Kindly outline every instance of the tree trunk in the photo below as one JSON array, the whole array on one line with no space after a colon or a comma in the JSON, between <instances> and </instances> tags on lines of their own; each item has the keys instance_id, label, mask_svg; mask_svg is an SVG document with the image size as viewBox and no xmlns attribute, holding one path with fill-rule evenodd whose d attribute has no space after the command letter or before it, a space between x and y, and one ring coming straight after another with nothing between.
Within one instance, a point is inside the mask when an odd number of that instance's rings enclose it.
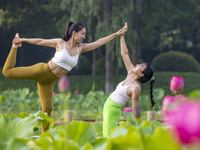
<instances>
[{"instance_id":1,"label":"tree trunk","mask_svg":"<svg viewBox=\"0 0 200 150\"><path fill-rule=\"evenodd\" d=\"M92 51L92 76L94 77L96 74L96 52L94 51Z\"/></svg>"},{"instance_id":2,"label":"tree trunk","mask_svg":"<svg viewBox=\"0 0 200 150\"><path fill-rule=\"evenodd\" d=\"M96 74L96 52L94 49L92 52L92 76L94 77ZM91 29L90 27L91 31L91 33L90 31L92 41L95 41L95 34L93 34L97 31L95 31L96 27L95 29L96 24L96 20L93 16L91 23Z\"/></svg>"},{"instance_id":3,"label":"tree trunk","mask_svg":"<svg viewBox=\"0 0 200 150\"><path fill-rule=\"evenodd\" d=\"M110 50L109 46L106 46L106 64L105 62L106 66L106 84L104 85L106 85L105 89L106 87L106 93L112 92L113 90L113 67L112 56L112 52L110 52Z\"/></svg>"},{"instance_id":4,"label":"tree trunk","mask_svg":"<svg viewBox=\"0 0 200 150\"><path fill-rule=\"evenodd\" d=\"M140 28L140 16L141 10L142 4L141 6L142 1L141 0L137 1L139 0L135 0L134 3L134 17L133 22L134 26L134 30L136 33L136 37L133 42L133 47L132 60L133 64L137 64L139 62L140 52L139 34Z\"/></svg>"},{"instance_id":5,"label":"tree trunk","mask_svg":"<svg viewBox=\"0 0 200 150\"><path fill-rule=\"evenodd\" d=\"M113 90L113 66L112 57L112 53L111 48L110 50L108 43L106 46L106 57L105 61L106 76L105 91L106 93L114 91ZM104 21L106 25L105 27L106 31L108 31L108 27L110 14L110 0L103 0L103 21Z\"/></svg>"}]
</instances>

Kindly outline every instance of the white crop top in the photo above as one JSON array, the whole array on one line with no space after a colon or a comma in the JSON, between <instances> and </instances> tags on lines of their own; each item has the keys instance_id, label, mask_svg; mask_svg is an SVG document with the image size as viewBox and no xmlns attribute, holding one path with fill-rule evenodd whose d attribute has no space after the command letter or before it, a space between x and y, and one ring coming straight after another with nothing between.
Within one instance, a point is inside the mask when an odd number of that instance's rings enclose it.
<instances>
[{"instance_id":1,"label":"white crop top","mask_svg":"<svg viewBox=\"0 0 200 150\"><path fill-rule=\"evenodd\" d=\"M115 91L113 91L109 97L114 101L119 104L122 105L123 105L131 99L127 94L127 88L130 86L137 86L140 90L140 87L139 86L135 84L136 85L132 85L124 86L122 85L123 81L119 83L116 88Z\"/></svg>"},{"instance_id":2,"label":"white crop top","mask_svg":"<svg viewBox=\"0 0 200 150\"><path fill-rule=\"evenodd\" d=\"M57 51L52 59L53 62L59 66L69 71L74 67L77 65L79 57L79 49L77 46L77 55L73 56L70 56L68 52L65 47L65 41L64 44L64 48L61 50Z\"/></svg>"}]
</instances>

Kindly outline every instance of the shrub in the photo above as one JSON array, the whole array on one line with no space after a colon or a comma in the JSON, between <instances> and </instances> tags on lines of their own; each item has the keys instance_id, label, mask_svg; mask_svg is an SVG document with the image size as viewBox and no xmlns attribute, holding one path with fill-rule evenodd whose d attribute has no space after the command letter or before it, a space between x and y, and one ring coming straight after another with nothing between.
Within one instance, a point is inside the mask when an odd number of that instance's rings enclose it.
<instances>
[{"instance_id":1,"label":"shrub","mask_svg":"<svg viewBox=\"0 0 200 150\"><path fill-rule=\"evenodd\" d=\"M188 54L181 52L174 51L170 51L161 54L155 57L152 62L152 66L154 67L155 71L168 71L185 72L199 72L200 68L198 63L195 59L195 58Z\"/></svg>"}]
</instances>

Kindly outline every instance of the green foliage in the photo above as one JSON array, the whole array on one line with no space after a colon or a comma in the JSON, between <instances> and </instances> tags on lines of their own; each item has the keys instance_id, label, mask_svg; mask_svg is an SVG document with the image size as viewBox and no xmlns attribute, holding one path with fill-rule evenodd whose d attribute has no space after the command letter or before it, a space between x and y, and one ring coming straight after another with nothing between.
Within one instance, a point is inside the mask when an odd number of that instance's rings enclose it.
<instances>
[{"instance_id":1,"label":"green foliage","mask_svg":"<svg viewBox=\"0 0 200 150\"><path fill-rule=\"evenodd\" d=\"M40 103L38 95L36 92L29 92L31 91L27 88L22 88L24 89L12 90L7 90L3 92L2 91L0 106L0 110L3 111L7 111L18 112L22 110L26 111L29 110L38 110L40 107Z\"/></svg>"},{"instance_id":2,"label":"green foliage","mask_svg":"<svg viewBox=\"0 0 200 150\"><path fill-rule=\"evenodd\" d=\"M187 88L184 89L184 93L187 94L192 91L196 89L200 89L200 84L196 84L198 80L199 82L200 80L200 74L192 72L156 72L155 70L154 74L156 82L155 81L154 88L160 88L164 89L166 95L167 94L171 94L171 92L169 86L172 76L183 76L185 85ZM88 75L83 76L79 75L80 76L74 75L68 75L68 78L71 86L70 91L72 94L76 90L78 90L80 94L87 94L94 86L93 90L96 91L105 91L105 76L99 75L95 76L95 77ZM24 88L28 88L30 93L32 93L31 96L33 100L34 98L33 102L31 99L32 104L31 107L33 106L34 107L38 109L36 110L40 109L38 104L40 103L39 100L38 93L34 92L37 91L37 86L36 82L31 81L27 80L22 80L8 79L3 76L0 76L0 81L1 79L0 86L0 106L2 102L1 94L5 91L8 90L15 90ZM114 76L114 87L116 87L118 83L125 79L126 75L122 75L117 74L119 75ZM149 95L149 83L142 84L142 88L141 93L145 95ZM54 85L54 92L58 93L57 80ZM34 106L36 102L38 102L37 106Z\"/></svg>"},{"instance_id":3,"label":"green foliage","mask_svg":"<svg viewBox=\"0 0 200 150\"><path fill-rule=\"evenodd\" d=\"M200 99L200 89L196 89L198 90L195 90L191 92L187 95L188 98L195 99Z\"/></svg>"},{"instance_id":4,"label":"green foliage","mask_svg":"<svg viewBox=\"0 0 200 150\"><path fill-rule=\"evenodd\" d=\"M60 93L56 93L56 94L53 98L53 110L57 111L60 110L64 110L69 108L68 105L69 98L71 98L71 92L69 92L64 94Z\"/></svg>"},{"instance_id":5,"label":"green foliage","mask_svg":"<svg viewBox=\"0 0 200 150\"><path fill-rule=\"evenodd\" d=\"M85 42L92 42L111 33L115 32L123 26L125 22L128 22L129 29L126 35L126 40L130 55L133 58L139 60L139 59L151 62L154 57L164 51L168 51L171 49L178 49L192 55L199 61L200 55L199 51L200 47L198 41L200 40L199 31L199 21L198 17L199 7L199 1L182 1L182 2L170 0L166 2L159 2L155 0L150 1L146 0L142 1L142 0L135 1L129 0L125 1L113 0L110 1L110 9L111 11L108 23L103 22L103 13L102 8L103 4L101 0L81 0L77 1L69 0L46 0L42 1L36 0L32 1L26 0L11 1L1 0L0 5L0 28L2 35L0 38L2 51L0 53L2 57L0 65L2 67L7 56L14 33L19 32L22 37L37 37L48 38L61 37L64 31L65 26L68 21L79 21L84 23L87 28L87 32ZM28 47L24 45L19 52L20 56L19 61L17 65L29 65L39 61L47 61L53 56L53 49L31 46ZM117 71L123 65L120 53L120 47L119 38L117 38L108 43L110 48L109 50L113 52L113 56L112 60L116 63L115 67ZM99 58L104 57L103 47L101 47L101 54ZM90 53L85 57L91 58ZM42 50L44 49L48 49L48 52ZM29 55L30 51L32 55Z\"/></svg>"},{"instance_id":6,"label":"green foliage","mask_svg":"<svg viewBox=\"0 0 200 150\"><path fill-rule=\"evenodd\" d=\"M66 94L57 93L53 98L53 111L63 111L68 109L73 110L77 110L85 112L80 114L78 112L77 115L79 117L86 118L91 117L95 118L103 116L102 115L102 113L103 105L108 96L108 94L106 94L102 91L91 91L86 94L78 94L64 93ZM24 111L31 112L41 110L41 106L39 98L38 92L31 92L27 89L23 89L13 90L9 91L9 90L3 92L0 96L0 110L4 112L14 112L18 113L22 111L23 110ZM43 114L39 113L38 115L42 118L40 122L47 124L49 122L43 122L43 119L48 120L47 116Z\"/></svg>"},{"instance_id":7,"label":"green foliage","mask_svg":"<svg viewBox=\"0 0 200 150\"><path fill-rule=\"evenodd\" d=\"M73 85L70 93L63 94L56 92L56 94L53 98L53 110L57 112L58 111L66 110L67 109L78 110L82 112L74 115L77 117L87 118L89 117L98 118L102 116L101 112L102 112L103 105L109 95L103 91L104 87L105 80L103 76L98 76L94 78L90 76L69 76L70 84ZM0 110L3 112L16 112L18 113L22 111L30 112L35 111L41 110L41 106L37 90L32 91L26 88L23 89L9 90L4 91L0 93ZM162 100L163 95L172 94L169 87L172 76L182 76L184 79L184 83L186 88L184 90L185 95L188 95L195 98L195 94L199 99L198 94L198 90L196 93L194 90L200 89L200 84L196 84L200 79L200 75L197 73L184 73L162 72L155 72L154 76L156 81L153 90L154 100L156 103L154 110L160 110L162 105ZM149 110L150 108L149 83L147 83L142 85L142 88L140 97L139 104L141 111ZM5 82L4 80L0 83L8 84L13 85L17 85L22 87L26 86L20 82L15 82L16 80L6 80L9 81L15 81L13 82ZM119 82L123 80L125 76L119 76L115 78L115 88ZM132 101L130 101L125 105L131 107L132 105ZM79 90L79 94L74 94L74 90ZM56 116L58 117L58 115L56 112ZM193 94L188 94L192 92Z\"/></svg>"},{"instance_id":8,"label":"green foliage","mask_svg":"<svg viewBox=\"0 0 200 150\"><path fill-rule=\"evenodd\" d=\"M164 51L168 51L172 49L178 49L183 52L187 52L195 57L199 62L199 54L197 46L198 44L194 41L199 41L199 31L198 33L195 31L198 25L199 20L194 19L196 15L192 15L199 11L199 2L195 4L194 0L190 1L180 1L182 2L170 0L165 2L154 0L151 1L143 1L143 7L142 11L141 16L142 23L140 27L140 31L141 43L141 54L146 60L151 61L155 56L160 54ZM196 34L192 34L193 30ZM189 11L190 9L190 13L186 13Z\"/></svg>"},{"instance_id":9,"label":"green foliage","mask_svg":"<svg viewBox=\"0 0 200 150\"><path fill-rule=\"evenodd\" d=\"M141 121L140 124L141 124L139 128L137 129L136 129L134 124L134 126L130 125L126 127L118 127L112 131L114 132L111 133L111 137L109 140L109 144L112 149L120 150L129 149L133 149L147 150L145 149L152 150L159 150L162 146L162 149L166 150L170 149L175 150L180 150L180 146L176 144L176 143L166 129L164 129L162 125L154 123L154 130L151 130L151 132L149 132L149 129L153 129L152 125L146 121Z\"/></svg>"},{"instance_id":10,"label":"green foliage","mask_svg":"<svg viewBox=\"0 0 200 150\"><path fill-rule=\"evenodd\" d=\"M39 124L39 125L43 124L46 129L47 124L50 122L50 118L47 113L44 113L40 111L39 111L33 115L36 117ZM36 129L36 131L37 131L37 130Z\"/></svg>"},{"instance_id":11,"label":"green foliage","mask_svg":"<svg viewBox=\"0 0 200 150\"><path fill-rule=\"evenodd\" d=\"M28 149L28 148L23 141L23 139L30 138L30 137L33 133L33 129L34 125L37 125L37 120L35 116L34 115L30 115L24 118L20 118L14 115L7 116L3 115L1 115L0 118L0 147L5 149Z\"/></svg>"},{"instance_id":12,"label":"green foliage","mask_svg":"<svg viewBox=\"0 0 200 150\"><path fill-rule=\"evenodd\" d=\"M35 140L30 137L33 127L36 122L36 118L32 115L27 116L23 119L13 115L8 116L4 115L0 115L0 122L1 126L0 135L1 141L0 139L1 148L8 149L23 149L21 150L31 149L36 150L41 149L45 150L54 149L64 150L66 149L81 150L79 149L88 150L92 149L96 150L101 149L114 150L136 149L147 150L157 150L161 149L180 150L180 145L177 145L173 137L171 136L169 131L165 129L163 125L155 121L150 123L144 120L139 121L134 124L130 124L126 122L122 123L125 125L121 125L113 130L109 139L107 139L100 137L97 138L96 133L97 130L103 130L95 127L98 127L92 124L94 123L88 123L80 121L73 121L65 126L60 125L50 129L44 133ZM6 132L5 128L6 129L12 129L11 132ZM18 134L11 134L16 133ZM10 120L10 122L7 121ZM24 130L18 130L23 129Z\"/></svg>"},{"instance_id":13,"label":"green foliage","mask_svg":"<svg viewBox=\"0 0 200 150\"><path fill-rule=\"evenodd\" d=\"M73 121L67 126L66 130L67 128L68 138L69 139L75 141L79 144L80 147L84 145L85 143L90 142L88 143L93 143L95 141L96 135L94 132L94 130L91 126L91 125L85 122L79 121L81 122Z\"/></svg>"},{"instance_id":14,"label":"green foliage","mask_svg":"<svg viewBox=\"0 0 200 150\"><path fill-rule=\"evenodd\" d=\"M178 29L179 30L175 30L164 32L160 34L160 38L159 49L164 50L162 49L168 48L166 49L171 49L174 45L181 44L183 44L183 41L180 36L180 30Z\"/></svg>"},{"instance_id":15,"label":"green foliage","mask_svg":"<svg viewBox=\"0 0 200 150\"><path fill-rule=\"evenodd\" d=\"M98 121L97 119L93 124L91 124L93 127L95 131L97 137L103 137L103 129L102 131L103 127L103 124L101 120Z\"/></svg>"},{"instance_id":16,"label":"green foliage","mask_svg":"<svg viewBox=\"0 0 200 150\"><path fill-rule=\"evenodd\" d=\"M51 128L48 132L46 132L43 134L41 136L38 140L34 141L30 141L28 142L27 143L30 148L35 150L40 148L45 150L52 149L56 149L63 150L67 149L80 150L81 147L83 149L92 148L92 145L90 145L96 141L96 135L92 126L93 125L84 122L78 121L73 121L69 124L65 126L67 127L61 126L56 126L55 128Z\"/></svg>"},{"instance_id":17,"label":"green foliage","mask_svg":"<svg viewBox=\"0 0 200 150\"><path fill-rule=\"evenodd\" d=\"M198 63L192 56L185 53L174 51L170 51L161 54L155 57L152 62L152 65L156 71L169 71L186 72L198 72L200 71L200 67Z\"/></svg>"},{"instance_id":18,"label":"green foliage","mask_svg":"<svg viewBox=\"0 0 200 150\"><path fill-rule=\"evenodd\" d=\"M34 114L28 114L24 112L23 112L18 115L14 114L8 115L4 114L0 114L0 146L2 150L20 149L24 150L28 150L27 141L28 143L31 139L31 136L38 131L38 126L42 125L41 124L41 122L45 125L50 122L48 121L50 120L47 114L47 113L38 112Z\"/></svg>"},{"instance_id":19,"label":"green foliage","mask_svg":"<svg viewBox=\"0 0 200 150\"><path fill-rule=\"evenodd\" d=\"M157 110L161 110L162 106L162 102L165 95L165 93L164 89L160 88L156 88L158 89L154 89L153 92L153 98L156 103L153 109Z\"/></svg>"},{"instance_id":20,"label":"green foliage","mask_svg":"<svg viewBox=\"0 0 200 150\"><path fill-rule=\"evenodd\" d=\"M1 21L0 26L3 31L10 31L9 34L13 32L14 30L14 34L16 32L22 33L24 35L30 35L38 37L36 36L41 36L43 37L49 35L46 31L51 31L51 33L57 34L55 25L51 18L52 16L45 8L45 6L49 4L51 0L42 0L44 1L36 0L32 1L26 0L24 1L20 0L15 2L11 2L7 1L0 5L0 9Z\"/></svg>"},{"instance_id":21,"label":"green foliage","mask_svg":"<svg viewBox=\"0 0 200 150\"><path fill-rule=\"evenodd\" d=\"M108 94L106 94L102 91L91 91L84 95L82 94L75 94L70 97L67 102L68 106L68 109L77 110L84 112L82 113L78 113L77 112L76 117L81 118L95 118L102 117L103 107L103 105L108 96Z\"/></svg>"},{"instance_id":22,"label":"green foliage","mask_svg":"<svg viewBox=\"0 0 200 150\"><path fill-rule=\"evenodd\" d=\"M27 88L22 88L24 89L12 90L7 90L1 93L0 96L0 110L3 112L15 112L17 113L23 111L21 110L28 112L37 111L41 110L41 105L38 93L37 91L35 92L36 91L29 92L31 91ZM65 94L61 94L57 93L53 98L53 110L63 110L68 107L65 105L71 95L71 93Z\"/></svg>"},{"instance_id":23,"label":"green foliage","mask_svg":"<svg viewBox=\"0 0 200 150\"><path fill-rule=\"evenodd\" d=\"M40 138L36 140L29 140L27 143L27 144L31 150L32 149L35 150L40 149L47 150L51 149L55 150L53 149L58 149L62 150L67 149L68 144L66 132L64 130L66 129L62 128L62 129L57 127L56 128L51 130L51 131L46 132L40 136Z\"/></svg>"}]
</instances>

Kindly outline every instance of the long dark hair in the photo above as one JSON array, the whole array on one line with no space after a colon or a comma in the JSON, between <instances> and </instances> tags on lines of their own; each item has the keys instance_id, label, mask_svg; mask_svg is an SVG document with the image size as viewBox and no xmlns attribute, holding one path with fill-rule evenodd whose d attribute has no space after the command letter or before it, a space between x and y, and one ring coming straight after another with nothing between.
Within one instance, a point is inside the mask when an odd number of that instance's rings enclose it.
<instances>
[{"instance_id":1,"label":"long dark hair","mask_svg":"<svg viewBox=\"0 0 200 150\"><path fill-rule=\"evenodd\" d=\"M84 28L85 28L85 25L81 24L83 23L77 22L68 22L65 28L64 34L63 34L62 38L64 41L68 41L71 37L72 36L72 32L74 31L78 32Z\"/></svg>"},{"instance_id":2,"label":"long dark hair","mask_svg":"<svg viewBox=\"0 0 200 150\"><path fill-rule=\"evenodd\" d=\"M148 66L141 72L145 75L139 79L140 84L141 83L145 83L149 81L150 80L151 80L150 83L150 94L151 102L151 106L152 108L155 104L154 100L153 99L153 84L155 81L154 77L153 76L153 69L151 65L147 63L144 63Z\"/></svg>"}]
</instances>

